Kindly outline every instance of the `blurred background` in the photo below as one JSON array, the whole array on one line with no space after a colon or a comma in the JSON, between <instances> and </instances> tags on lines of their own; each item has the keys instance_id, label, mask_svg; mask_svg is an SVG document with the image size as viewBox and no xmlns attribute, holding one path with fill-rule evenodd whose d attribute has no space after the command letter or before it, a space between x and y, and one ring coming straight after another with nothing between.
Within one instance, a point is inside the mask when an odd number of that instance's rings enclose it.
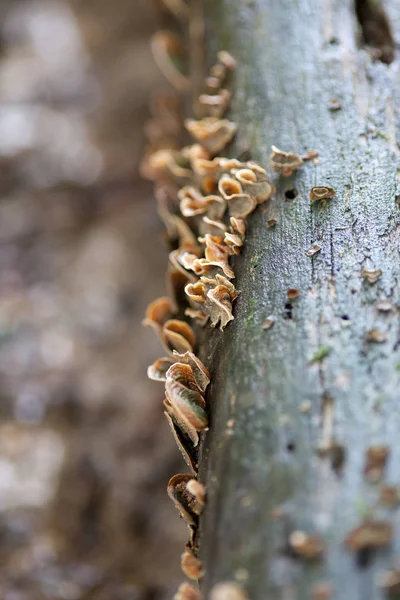
<instances>
[{"instance_id":1,"label":"blurred background","mask_svg":"<svg viewBox=\"0 0 400 600\"><path fill-rule=\"evenodd\" d=\"M171 598L182 578L178 561L188 535L165 491L169 477L184 468L163 416L163 387L146 379L146 367L162 353L153 332L140 326L147 303L165 292L164 277L167 258L151 186L139 178L138 167L144 148L143 128L151 93L166 86L154 63L149 48L149 37L159 26L160 12L157 0L0 0L0 549L0 597L4 600L158 600Z\"/></svg>"}]
</instances>

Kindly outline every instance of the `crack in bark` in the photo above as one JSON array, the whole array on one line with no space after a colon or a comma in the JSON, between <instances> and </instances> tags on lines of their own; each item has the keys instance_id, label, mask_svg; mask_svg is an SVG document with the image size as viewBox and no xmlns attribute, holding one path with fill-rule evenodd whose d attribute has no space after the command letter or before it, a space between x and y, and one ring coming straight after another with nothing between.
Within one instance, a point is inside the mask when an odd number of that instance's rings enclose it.
<instances>
[{"instance_id":1,"label":"crack in bark","mask_svg":"<svg viewBox=\"0 0 400 600\"><path fill-rule=\"evenodd\" d=\"M360 25L364 44L371 47L374 51L375 57L381 61L387 64L391 63L394 59L394 55L395 45L392 33L390 21L384 9L379 0L355 0L355 10L358 21Z\"/></svg>"}]
</instances>

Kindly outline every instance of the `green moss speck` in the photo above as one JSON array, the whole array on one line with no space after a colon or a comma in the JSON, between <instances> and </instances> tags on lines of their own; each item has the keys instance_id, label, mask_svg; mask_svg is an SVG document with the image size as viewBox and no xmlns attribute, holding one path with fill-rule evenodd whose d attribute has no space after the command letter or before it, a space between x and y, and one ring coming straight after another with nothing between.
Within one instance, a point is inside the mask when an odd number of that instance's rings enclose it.
<instances>
[{"instance_id":1,"label":"green moss speck","mask_svg":"<svg viewBox=\"0 0 400 600\"><path fill-rule=\"evenodd\" d=\"M371 509L368 505L366 501L363 497L359 497L356 501L356 510L361 521L371 516Z\"/></svg>"},{"instance_id":2,"label":"green moss speck","mask_svg":"<svg viewBox=\"0 0 400 600\"><path fill-rule=\"evenodd\" d=\"M330 354L331 350L328 346L323 346L321 347L320 347L309 361L309 365L317 363L315 362L319 362L322 360Z\"/></svg>"}]
</instances>

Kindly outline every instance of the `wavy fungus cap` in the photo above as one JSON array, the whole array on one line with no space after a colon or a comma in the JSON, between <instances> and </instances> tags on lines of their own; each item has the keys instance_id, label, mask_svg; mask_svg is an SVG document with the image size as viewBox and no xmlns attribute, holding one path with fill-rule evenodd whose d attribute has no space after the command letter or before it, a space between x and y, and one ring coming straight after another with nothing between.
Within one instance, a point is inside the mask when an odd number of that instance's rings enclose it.
<instances>
[{"instance_id":1,"label":"wavy fungus cap","mask_svg":"<svg viewBox=\"0 0 400 600\"><path fill-rule=\"evenodd\" d=\"M235 177L240 183L244 192L254 197L259 205L260 204L270 199L275 192L275 187L269 179L267 173L261 168L261 172L254 169L247 168L245 169L240 169L235 172Z\"/></svg>"},{"instance_id":2,"label":"wavy fungus cap","mask_svg":"<svg viewBox=\"0 0 400 600\"><path fill-rule=\"evenodd\" d=\"M167 373L165 388L167 405L173 413L174 416L181 429L188 435L195 447L198 445L199 438L198 432L208 429L208 419L204 407L200 403L204 403L204 399L198 391L192 390L181 383L170 378Z\"/></svg>"},{"instance_id":3,"label":"wavy fungus cap","mask_svg":"<svg viewBox=\"0 0 400 600\"><path fill-rule=\"evenodd\" d=\"M200 191L193 186L186 186L178 191L178 197L180 201L180 210L183 216L190 217L202 214L206 212L208 208L207 203L204 202L204 198Z\"/></svg>"},{"instance_id":4,"label":"wavy fungus cap","mask_svg":"<svg viewBox=\"0 0 400 600\"><path fill-rule=\"evenodd\" d=\"M210 600L248 600L248 597L243 588L237 582L222 582L215 585L212 589L210 595Z\"/></svg>"},{"instance_id":5,"label":"wavy fungus cap","mask_svg":"<svg viewBox=\"0 0 400 600\"><path fill-rule=\"evenodd\" d=\"M316 560L321 558L324 552L324 543L321 537L316 534L309 534L303 531L294 531L289 538L289 544L293 552L298 556L307 560Z\"/></svg>"},{"instance_id":6,"label":"wavy fungus cap","mask_svg":"<svg viewBox=\"0 0 400 600\"><path fill-rule=\"evenodd\" d=\"M199 159L207 160L211 158L209 152L199 144L191 144L193 145L186 146L181 149L181 154L188 162L192 163L192 161Z\"/></svg>"},{"instance_id":7,"label":"wavy fungus cap","mask_svg":"<svg viewBox=\"0 0 400 600\"><path fill-rule=\"evenodd\" d=\"M231 217L230 220L232 232L239 234L243 239L246 231L246 221L242 219Z\"/></svg>"},{"instance_id":8,"label":"wavy fungus cap","mask_svg":"<svg viewBox=\"0 0 400 600\"><path fill-rule=\"evenodd\" d=\"M370 519L366 519L360 526L350 532L345 541L346 546L353 551L359 551L365 549L376 549L384 547L390 544L393 538L393 526L388 522L380 520Z\"/></svg>"},{"instance_id":9,"label":"wavy fungus cap","mask_svg":"<svg viewBox=\"0 0 400 600\"><path fill-rule=\"evenodd\" d=\"M198 246L192 247L191 246L185 247L179 248L170 252L169 255L169 259L170 263L175 270L179 271L186 280L185 285L189 281L194 282L197 280L196 276L189 272L182 262L186 259L182 258L187 255L195 258L200 256L202 254L198 250Z\"/></svg>"},{"instance_id":10,"label":"wavy fungus cap","mask_svg":"<svg viewBox=\"0 0 400 600\"><path fill-rule=\"evenodd\" d=\"M237 66L237 62L233 56L227 51L225 50L220 50L217 55L218 61L224 65L224 66L230 70L235 70Z\"/></svg>"},{"instance_id":11,"label":"wavy fungus cap","mask_svg":"<svg viewBox=\"0 0 400 600\"><path fill-rule=\"evenodd\" d=\"M196 336L191 326L184 321L176 319L170 319L164 323L162 330L168 345L173 350L175 350L180 353L193 350L196 344Z\"/></svg>"},{"instance_id":12,"label":"wavy fungus cap","mask_svg":"<svg viewBox=\"0 0 400 600\"><path fill-rule=\"evenodd\" d=\"M149 379L156 381L160 381L165 382L166 380L166 373L173 363L171 359L167 357L164 357L157 360L151 365L148 367L147 374Z\"/></svg>"},{"instance_id":13,"label":"wavy fungus cap","mask_svg":"<svg viewBox=\"0 0 400 600\"><path fill-rule=\"evenodd\" d=\"M257 205L257 201L255 197L248 194L243 193L233 195L227 200L228 210L230 215L236 218L243 219L245 218L254 211Z\"/></svg>"},{"instance_id":14,"label":"wavy fungus cap","mask_svg":"<svg viewBox=\"0 0 400 600\"><path fill-rule=\"evenodd\" d=\"M227 246L231 248L234 254L238 255L240 254L240 250L243 245L243 240L241 236L237 234L229 232L226 232L224 236L224 242Z\"/></svg>"},{"instance_id":15,"label":"wavy fungus cap","mask_svg":"<svg viewBox=\"0 0 400 600\"><path fill-rule=\"evenodd\" d=\"M193 552L189 550L185 550L181 557L181 567L183 572L188 578L196 581L200 579L204 576L204 571L202 566L202 562L195 556Z\"/></svg>"},{"instance_id":16,"label":"wavy fungus cap","mask_svg":"<svg viewBox=\"0 0 400 600\"><path fill-rule=\"evenodd\" d=\"M185 582L180 585L176 594L175 595L173 600L201 600L201 596L199 590L195 588L191 585Z\"/></svg>"},{"instance_id":17,"label":"wavy fungus cap","mask_svg":"<svg viewBox=\"0 0 400 600\"><path fill-rule=\"evenodd\" d=\"M202 392L204 392L210 382L210 374L208 370L202 362L193 352L187 352L183 354L174 353L174 356L181 362L190 366L191 367L196 380L197 385Z\"/></svg>"},{"instance_id":18,"label":"wavy fungus cap","mask_svg":"<svg viewBox=\"0 0 400 600\"><path fill-rule=\"evenodd\" d=\"M199 233L203 236L207 234L214 236L218 236L225 233L228 228L222 221L212 219L205 215L202 219L199 225Z\"/></svg>"},{"instance_id":19,"label":"wavy fungus cap","mask_svg":"<svg viewBox=\"0 0 400 600\"><path fill-rule=\"evenodd\" d=\"M192 496L188 492L186 488L187 483L192 479L192 476L188 474L177 474L169 480L167 488L168 495L172 500L179 511L182 517L186 520L189 525L197 526L198 518L196 514L194 513L193 508L194 501Z\"/></svg>"},{"instance_id":20,"label":"wavy fungus cap","mask_svg":"<svg viewBox=\"0 0 400 600\"><path fill-rule=\"evenodd\" d=\"M193 284L189 284L185 287L185 291L192 305L203 304L206 299L207 286L201 280Z\"/></svg>"},{"instance_id":21,"label":"wavy fungus cap","mask_svg":"<svg viewBox=\"0 0 400 600\"><path fill-rule=\"evenodd\" d=\"M199 405L203 407L206 405L202 392L197 383L195 375L191 366L187 364L179 362L175 362L175 363L171 365L166 375L166 381L168 377L172 380L177 381L181 383L186 387L192 390L200 393L198 400Z\"/></svg>"},{"instance_id":22,"label":"wavy fungus cap","mask_svg":"<svg viewBox=\"0 0 400 600\"><path fill-rule=\"evenodd\" d=\"M216 327L220 323L220 330L224 329L229 322L234 319L232 312L232 303L231 294L228 288L223 285L218 285L218 286L209 290L206 297L211 301L210 319L212 327Z\"/></svg>"},{"instance_id":23,"label":"wavy fungus cap","mask_svg":"<svg viewBox=\"0 0 400 600\"><path fill-rule=\"evenodd\" d=\"M217 93L213 94L201 94L199 98L199 103L205 113L209 117L222 118L227 110L231 97L231 93L227 89L221 88Z\"/></svg>"},{"instance_id":24,"label":"wavy fungus cap","mask_svg":"<svg viewBox=\"0 0 400 600\"><path fill-rule=\"evenodd\" d=\"M178 197L180 198L180 209L183 216L187 217L191 217L208 213L213 216L218 217L222 217L226 209L226 205L222 198L216 195L211 195L203 196L197 189L192 186L183 187L178 193Z\"/></svg>"},{"instance_id":25,"label":"wavy fungus cap","mask_svg":"<svg viewBox=\"0 0 400 600\"><path fill-rule=\"evenodd\" d=\"M329 199L333 198L336 194L336 192L333 188L326 186L314 186L310 191L310 201L313 202L325 199Z\"/></svg>"},{"instance_id":26,"label":"wavy fungus cap","mask_svg":"<svg viewBox=\"0 0 400 600\"><path fill-rule=\"evenodd\" d=\"M218 190L223 198L226 200L228 200L234 196L243 193L242 187L240 183L232 177L224 173L219 181L218 186Z\"/></svg>"},{"instance_id":27,"label":"wavy fungus cap","mask_svg":"<svg viewBox=\"0 0 400 600\"><path fill-rule=\"evenodd\" d=\"M235 158L233 158L219 157L214 160L218 160L218 163L222 171L227 173L232 171L232 169L237 169L244 168L246 167L246 163L244 163Z\"/></svg>"},{"instance_id":28,"label":"wavy fungus cap","mask_svg":"<svg viewBox=\"0 0 400 600\"><path fill-rule=\"evenodd\" d=\"M286 176L290 176L296 170L303 165L303 159L298 153L286 152L280 150L276 147L272 145L272 152L270 156L270 161L271 169L281 175Z\"/></svg>"},{"instance_id":29,"label":"wavy fungus cap","mask_svg":"<svg viewBox=\"0 0 400 600\"><path fill-rule=\"evenodd\" d=\"M233 138L237 130L237 125L231 121L224 119L218 119L214 117L208 117L198 121L191 119L185 119L185 126L191 135L212 154L216 154L224 148Z\"/></svg>"},{"instance_id":30,"label":"wavy fungus cap","mask_svg":"<svg viewBox=\"0 0 400 600\"><path fill-rule=\"evenodd\" d=\"M140 175L144 178L152 181L169 178L170 174L170 164L173 159L172 155L175 150L171 148L161 148L163 149L151 150L143 157L140 166Z\"/></svg>"},{"instance_id":31,"label":"wavy fungus cap","mask_svg":"<svg viewBox=\"0 0 400 600\"><path fill-rule=\"evenodd\" d=\"M231 279L235 276L232 268L228 262L232 252L230 248L223 243L223 236L213 236L209 234L204 235L205 251L205 259L199 259L198 263L219 267L227 277Z\"/></svg>"},{"instance_id":32,"label":"wavy fungus cap","mask_svg":"<svg viewBox=\"0 0 400 600\"><path fill-rule=\"evenodd\" d=\"M221 160L217 157L212 160L207 159L199 157L192 158L192 168L195 174L202 176L207 175L219 175L221 171L219 161Z\"/></svg>"},{"instance_id":33,"label":"wavy fungus cap","mask_svg":"<svg viewBox=\"0 0 400 600\"><path fill-rule=\"evenodd\" d=\"M149 304L146 310L145 318L143 321L143 326L162 327L167 320L169 320L174 313L174 307L171 301L168 297L160 297L155 300Z\"/></svg>"}]
</instances>

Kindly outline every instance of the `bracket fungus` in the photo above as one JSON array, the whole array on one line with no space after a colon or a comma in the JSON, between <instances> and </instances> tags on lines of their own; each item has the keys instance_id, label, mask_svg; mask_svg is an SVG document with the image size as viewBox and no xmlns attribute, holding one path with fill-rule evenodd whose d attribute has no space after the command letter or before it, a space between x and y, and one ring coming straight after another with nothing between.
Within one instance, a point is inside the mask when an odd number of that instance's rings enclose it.
<instances>
[{"instance_id":1,"label":"bracket fungus","mask_svg":"<svg viewBox=\"0 0 400 600\"><path fill-rule=\"evenodd\" d=\"M212 301L210 315L211 326L216 327L219 323L221 329L224 329L229 321L233 320L232 307L232 300L233 300L231 292L227 286L221 285L210 289L207 293L207 298Z\"/></svg>"},{"instance_id":2,"label":"bracket fungus","mask_svg":"<svg viewBox=\"0 0 400 600\"><path fill-rule=\"evenodd\" d=\"M247 217L251 212L253 212L257 205L256 199L248 194L238 194L230 197L228 201L228 209L229 213L232 217L237 218L243 219Z\"/></svg>"},{"instance_id":3,"label":"bracket fungus","mask_svg":"<svg viewBox=\"0 0 400 600\"><path fill-rule=\"evenodd\" d=\"M202 218L202 222L199 226L199 230L202 235L206 235L206 234L218 236L219 235L224 234L224 243L225 241L225 234L228 228L223 222L218 220L214 220L206 216Z\"/></svg>"},{"instance_id":4,"label":"bracket fungus","mask_svg":"<svg viewBox=\"0 0 400 600\"><path fill-rule=\"evenodd\" d=\"M317 243L313 243L309 250L305 253L308 257L312 257L314 256L321 251L321 246Z\"/></svg>"},{"instance_id":5,"label":"bracket fungus","mask_svg":"<svg viewBox=\"0 0 400 600\"><path fill-rule=\"evenodd\" d=\"M193 507L195 505L195 501L191 495L188 492L186 488L187 483L192 479L192 475L182 474L175 475L169 480L167 490L169 496L173 501L181 516L190 526L197 527L198 515L194 512Z\"/></svg>"},{"instance_id":6,"label":"bracket fungus","mask_svg":"<svg viewBox=\"0 0 400 600\"><path fill-rule=\"evenodd\" d=\"M179 587L177 592L174 597L174 600L201 600L201 596L199 590L193 586L187 583L182 583Z\"/></svg>"},{"instance_id":7,"label":"bracket fungus","mask_svg":"<svg viewBox=\"0 0 400 600\"><path fill-rule=\"evenodd\" d=\"M204 571L202 567L202 563L194 554L194 553L188 550L185 550L181 557L181 567L183 572L188 578L196 581L200 579L204 576Z\"/></svg>"},{"instance_id":8,"label":"bracket fungus","mask_svg":"<svg viewBox=\"0 0 400 600\"><path fill-rule=\"evenodd\" d=\"M286 293L287 297L287 299L291 302L295 300L299 297L300 293L300 291L296 288L289 288Z\"/></svg>"},{"instance_id":9,"label":"bracket fungus","mask_svg":"<svg viewBox=\"0 0 400 600\"><path fill-rule=\"evenodd\" d=\"M240 169L234 172L235 177L241 185L244 193L246 193L255 198L257 204L260 204L271 198L275 191L275 187L269 179L266 171L253 162L249 162L247 168Z\"/></svg>"},{"instance_id":10,"label":"bracket fungus","mask_svg":"<svg viewBox=\"0 0 400 600\"><path fill-rule=\"evenodd\" d=\"M364 473L366 478L371 482L376 481L383 475L390 453L390 449L384 445L378 446L372 446L368 448L366 452L365 459Z\"/></svg>"},{"instance_id":11,"label":"bracket fungus","mask_svg":"<svg viewBox=\"0 0 400 600\"><path fill-rule=\"evenodd\" d=\"M210 382L210 373L199 358L191 352L187 352L183 354L174 353L174 356L182 363L186 364L190 366L194 375L196 383L199 389L204 393L208 386Z\"/></svg>"},{"instance_id":12,"label":"bracket fungus","mask_svg":"<svg viewBox=\"0 0 400 600\"><path fill-rule=\"evenodd\" d=\"M361 270L361 277L369 282L369 283L373 284L377 282L378 280L382 275L382 270L378 268L379 269L367 269L363 267Z\"/></svg>"},{"instance_id":13,"label":"bracket fungus","mask_svg":"<svg viewBox=\"0 0 400 600\"><path fill-rule=\"evenodd\" d=\"M223 149L233 138L237 131L237 125L233 122L226 119L219 119L215 117L207 117L201 120L187 119L185 121L185 127L195 140L196 140L208 151L213 155L215 155Z\"/></svg>"},{"instance_id":14,"label":"bracket fungus","mask_svg":"<svg viewBox=\"0 0 400 600\"><path fill-rule=\"evenodd\" d=\"M231 581L217 583L212 589L210 595L210 600L248 600L248 597L241 585L235 582Z\"/></svg>"},{"instance_id":15,"label":"bracket fungus","mask_svg":"<svg viewBox=\"0 0 400 600\"><path fill-rule=\"evenodd\" d=\"M191 326L183 320L168 318L173 316L174 307L170 299L163 297L156 300L150 304L146 312L146 316L143 321L143 325L150 326L154 329L163 345L168 352L172 354L174 350L182 353L193 350L196 343L196 336Z\"/></svg>"},{"instance_id":16,"label":"bracket fungus","mask_svg":"<svg viewBox=\"0 0 400 600\"><path fill-rule=\"evenodd\" d=\"M293 172L303 165L303 160L300 154L291 152L285 152L281 150L274 146L271 146L272 152L270 156L270 165L272 170L277 173L284 176L291 176Z\"/></svg>"},{"instance_id":17,"label":"bracket fungus","mask_svg":"<svg viewBox=\"0 0 400 600\"><path fill-rule=\"evenodd\" d=\"M312 561L321 559L324 552L324 543L320 536L315 534L311 535L301 531L294 531L289 538L289 546L297 557Z\"/></svg>"},{"instance_id":18,"label":"bracket fungus","mask_svg":"<svg viewBox=\"0 0 400 600\"><path fill-rule=\"evenodd\" d=\"M233 196L238 195L244 193L241 184L232 177L225 173L220 179L218 185L218 190L223 198L226 200L230 200Z\"/></svg>"},{"instance_id":19,"label":"bracket fungus","mask_svg":"<svg viewBox=\"0 0 400 600\"><path fill-rule=\"evenodd\" d=\"M199 98L199 103L206 115L210 117L221 118L223 117L228 107L231 97L231 93L229 90L222 88L223 89L218 89L217 93L211 94L201 94Z\"/></svg>"},{"instance_id":20,"label":"bracket fungus","mask_svg":"<svg viewBox=\"0 0 400 600\"><path fill-rule=\"evenodd\" d=\"M388 570L380 574L379 581L378 580L379 585L386 593L387 597L397 599L400 597L400 568Z\"/></svg>"},{"instance_id":21,"label":"bracket fungus","mask_svg":"<svg viewBox=\"0 0 400 600\"><path fill-rule=\"evenodd\" d=\"M191 389L179 381L175 380L167 374L165 389L166 396L165 405L168 412L173 415L181 430L185 432L193 443L194 447L198 446L199 439L198 432L208 429L208 418L205 409L205 401L199 391Z\"/></svg>"},{"instance_id":22,"label":"bracket fungus","mask_svg":"<svg viewBox=\"0 0 400 600\"><path fill-rule=\"evenodd\" d=\"M336 191L332 188L327 186L315 186L311 188L309 196L311 203L322 200L331 199L336 195Z\"/></svg>"},{"instance_id":23,"label":"bracket fungus","mask_svg":"<svg viewBox=\"0 0 400 600\"><path fill-rule=\"evenodd\" d=\"M155 300L149 304L147 308L145 318L143 321L143 325L148 326L148 325L157 328L161 327L169 319L170 319L174 312L174 308L171 300L167 297L160 297Z\"/></svg>"},{"instance_id":24,"label":"bracket fungus","mask_svg":"<svg viewBox=\"0 0 400 600\"><path fill-rule=\"evenodd\" d=\"M169 347L174 351L174 350L180 353L193 350L196 343L196 336L191 326L187 323L181 320L175 319L169 319L163 326L162 331Z\"/></svg>"},{"instance_id":25,"label":"bracket fungus","mask_svg":"<svg viewBox=\"0 0 400 600\"><path fill-rule=\"evenodd\" d=\"M151 365L148 367L147 374L149 379L156 381L160 381L165 382L166 380L166 373L172 364L171 358L164 357L157 360Z\"/></svg>"},{"instance_id":26,"label":"bracket fungus","mask_svg":"<svg viewBox=\"0 0 400 600\"><path fill-rule=\"evenodd\" d=\"M387 334L383 331L376 329L371 329L365 333L365 338L366 342L373 343L383 343L387 341Z\"/></svg>"},{"instance_id":27,"label":"bracket fungus","mask_svg":"<svg viewBox=\"0 0 400 600\"><path fill-rule=\"evenodd\" d=\"M357 552L367 549L375 550L386 546L391 543L393 536L393 528L391 524L385 521L370 519L366 519L361 525L349 533L345 540L345 544L349 549Z\"/></svg>"},{"instance_id":28,"label":"bracket fungus","mask_svg":"<svg viewBox=\"0 0 400 600\"><path fill-rule=\"evenodd\" d=\"M311 600L330 600L333 598L335 591L332 585L327 581L321 581L314 585L311 592Z\"/></svg>"},{"instance_id":29,"label":"bracket fungus","mask_svg":"<svg viewBox=\"0 0 400 600\"><path fill-rule=\"evenodd\" d=\"M233 71L235 70L237 66L237 62L231 54L225 50L220 50L217 55L218 61L228 69L228 70Z\"/></svg>"}]
</instances>

